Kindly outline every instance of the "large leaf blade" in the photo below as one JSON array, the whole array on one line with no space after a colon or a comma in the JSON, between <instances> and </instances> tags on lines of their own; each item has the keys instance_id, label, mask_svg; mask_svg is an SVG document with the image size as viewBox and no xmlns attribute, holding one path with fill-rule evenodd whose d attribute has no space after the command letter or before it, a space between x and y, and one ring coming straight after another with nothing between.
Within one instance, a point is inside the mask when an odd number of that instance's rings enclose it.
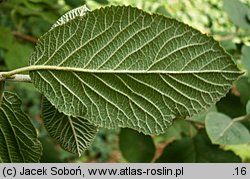
<instances>
[{"instance_id":1,"label":"large leaf blade","mask_svg":"<svg viewBox=\"0 0 250 179\"><path fill-rule=\"evenodd\" d=\"M34 84L58 110L68 115L83 116L91 122L107 128L122 127L129 127L147 134L158 134L164 132L174 118L190 116L208 107L216 102L226 93L240 73L229 55L211 38L178 21L158 15L151 15L135 8L129 7L109 7L86 13L83 17L77 17L51 30L41 38L35 51L30 60L30 65L35 67L30 73Z\"/></svg>"},{"instance_id":2,"label":"large leaf blade","mask_svg":"<svg viewBox=\"0 0 250 179\"><path fill-rule=\"evenodd\" d=\"M36 132L30 120L26 115L21 109L21 100L14 94L7 92L4 93L3 101L0 108L0 157L2 162L39 162L41 156L42 148L37 136Z\"/></svg>"},{"instance_id":3,"label":"large leaf blade","mask_svg":"<svg viewBox=\"0 0 250 179\"><path fill-rule=\"evenodd\" d=\"M58 112L54 106L52 106L50 102L45 98L43 98L42 107L42 115L44 120L44 124L48 131L51 137L53 137L62 147L68 151L79 155L80 156L87 148L92 142L95 137L98 130L99 129L95 126L89 123L86 119L79 117L68 116L62 113Z\"/></svg>"}]
</instances>

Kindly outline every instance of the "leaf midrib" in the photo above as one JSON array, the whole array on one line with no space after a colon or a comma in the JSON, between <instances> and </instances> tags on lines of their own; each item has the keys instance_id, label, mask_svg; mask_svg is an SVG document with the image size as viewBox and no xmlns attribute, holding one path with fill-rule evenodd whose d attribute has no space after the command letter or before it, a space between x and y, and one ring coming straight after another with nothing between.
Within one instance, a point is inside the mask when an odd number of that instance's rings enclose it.
<instances>
[{"instance_id":1,"label":"leaf midrib","mask_svg":"<svg viewBox=\"0 0 250 179\"><path fill-rule=\"evenodd\" d=\"M79 146L78 139L76 132L74 127L73 122L71 118L71 116L69 116L69 120L70 126L72 130L74 139L76 142L77 153L79 157L81 154L81 152L79 151L81 151Z\"/></svg>"},{"instance_id":2,"label":"leaf midrib","mask_svg":"<svg viewBox=\"0 0 250 179\"><path fill-rule=\"evenodd\" d=\"M8 76L18 74L16 73L21 73L29 71L47 70L54 71L70 71L74 72L93 73L104 73L113 74L111 73L117 74L121 73L122 74L194 74L213 73L224 73L237 74L241 74L245 73L240 71L226 70L186 70L182 71L174 70L116 70L110 69L112 70L106 69L101 70L93 69L88 69L72 67L65 67L49 65L32 65L27 67L19 68L19 69L8 72L3 72L3 76Z\"/></svg>"}]
</instances>

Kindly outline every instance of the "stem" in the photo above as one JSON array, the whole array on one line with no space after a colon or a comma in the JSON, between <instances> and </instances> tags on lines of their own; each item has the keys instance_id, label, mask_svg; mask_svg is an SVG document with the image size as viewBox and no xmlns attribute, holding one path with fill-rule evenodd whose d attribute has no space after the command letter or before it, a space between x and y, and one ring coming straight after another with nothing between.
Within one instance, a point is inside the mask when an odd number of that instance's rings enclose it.
<instances>
[{"instance_id":1,"label":"stem","mask_svg":"<svg viewBox=\"0 0 250 179\"><path fill-rule=\"evenodd\" d=\"M31 79L29 75L25 75L17 74L15 75L13 75L9 77L8 75L8 77L0 76L0 82L5 81L21 82L31 83Z\"/></svg>"},{"instance_id":2,"label":"stem","mask_svg":"<svg viewBox=\"0 0 250 179\"><path fill-rule=\"evenodd\" d=\"M233 123L229 125L231 125L235 122L247 121L250 120L250 114L246 114L248 115L238 117L231 120L233 121L230 123ZM195 120L191 118L187 118L184 120L188 121L201 124L203 125L205 124L201 121Z\"/></svg>"},{"instance_id":3,"label":"stem","mask_svg":"<svg viewBox=\"0 0 250 179\"><path fill-rule=\"evenodd\" d=\"M4 79L8 81L19 82L24 82L31 83L32 81L29 75L15 74L17 75L15 75L10 78L9 78Z\"/></svg>"},{"instance_id":4,"label":"stem","mask_svg":"<svg viewBox=\"0 0 250 179\"><path fill-rule=\"evenodd\" d=\"M204 122L192 119L191 117L187 117L189 118L185 118L185 120L191 122L199 124L204 125Z\"/></svg>"},{"instance_id":5,"label":"stem","mask_svg":"<svg viewBox=\"0 0 250 179\"><path fill-rule=\"evenodd\" d=\"M32 66L29 66L20 68L10 71L4 72L0 72L0 81L2 76L3 79L3 77L7 78L17 74L20 73L22 73L30 71L33 69Z\"/></svg>"},{"instance_id":6,"label":"stem","mask_svg":"<svg viewBox=\"0 0 250 179\"><path fill-rule=\"evenodd\" d=\"M22 33L17 31L14 31L13 34L14 36L19 37L30 42L35 43L37 42L37 39L28 35Z\"/></svg>"},{"instance_id":7,"label":"stem","mask_svg":"<svg viewBox=\"0 0 250 179\"><path fill-rule=\"evenodd\" d=\"M234 122L241 121L245 121L250 120L250 114L246 114L248 115L238 117L233 119L232 121Z\"/></svg>"}]
</instances>

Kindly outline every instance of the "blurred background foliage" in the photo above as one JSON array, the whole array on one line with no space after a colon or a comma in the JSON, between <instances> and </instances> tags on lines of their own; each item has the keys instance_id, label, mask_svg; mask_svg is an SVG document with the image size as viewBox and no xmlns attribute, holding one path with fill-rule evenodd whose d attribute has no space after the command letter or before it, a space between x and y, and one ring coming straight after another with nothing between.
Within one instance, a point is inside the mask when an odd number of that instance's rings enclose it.
<instances>
[{"instance_id":1,"label":"blurred background foliage","mask_svg":"<svg viewBox=\"0 0 250 179\"><path fill-rule=\"evenodd\" d=\"M171 128L166 133L159 136L147 136L129 129L123 129L111 130L101 129L91 147L79 158L65 151L51 139L44 128L42 120L40 116L40 95L36 91L31 84L15 84L7 85L8 90L17 92L23 100L23 108L30 115L37 130L44 149L42 162L151 162L241 162L250 162L250 142L240 145L216 145L211 142L205 130L205 119L208 113L212 111L217 111L223 113L233 119L240 116L246 115L250 110L245 110L250 98L250 0L156 0L42 0L0 0L0 70L10 70L28 65L28 59L33 50L38 38L48 31L55 21L64 13L73 8L86 4L91 10L105 6L122 4L135 6L149 12L159 13L165 16L171 17L190 25L204 33L213 36L234 58L241 70L246 72L233 86L230 92L214 106L205 112L186 120L177 120ZM250 121L246 121L242 123L246 128L250 129Z\"/></svg>"}]
</instances>

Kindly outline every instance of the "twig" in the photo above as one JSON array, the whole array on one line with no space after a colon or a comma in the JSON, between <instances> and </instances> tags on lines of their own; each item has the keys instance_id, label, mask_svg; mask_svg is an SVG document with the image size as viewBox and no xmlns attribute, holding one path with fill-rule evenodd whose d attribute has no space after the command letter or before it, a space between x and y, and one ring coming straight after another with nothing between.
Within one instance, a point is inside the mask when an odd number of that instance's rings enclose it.
<instances>
[{"instance_id":1,"label":"twig","mask_svg":"<svg viewBox=\"0 0 250 179\"><path fill-rule=\"evenodd\" d=\"M22 33L17 31L15 31L14 30L13 35L21 38L31 42L34 43L38 42L37 41L37 39L28 35Z\"/></svg>"},{"instance_id":2,"label":"twig","mask_svg":"<svg viewBox=\"0 0 250 179\"><path fill-rule=\"evenodd\" d=\"M10 77L6 77L0 76L0 81L6 81L21 82L25 82L30 83L32 82L30 77L29 75L17 74L15 75L14 75Z\"/></svg>"}]
</instances>

